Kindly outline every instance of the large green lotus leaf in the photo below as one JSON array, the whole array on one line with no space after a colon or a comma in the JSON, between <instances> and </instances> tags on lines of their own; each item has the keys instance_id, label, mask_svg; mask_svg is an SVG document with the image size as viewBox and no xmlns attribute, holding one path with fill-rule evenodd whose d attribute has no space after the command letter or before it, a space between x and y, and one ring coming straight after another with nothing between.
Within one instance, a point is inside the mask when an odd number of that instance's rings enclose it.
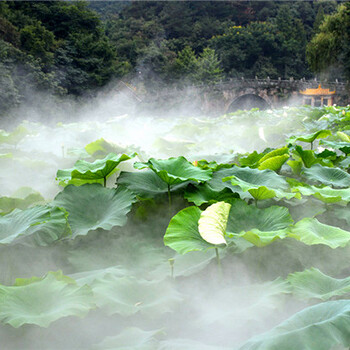
<instances>
[{"instance_id":1,"label":"large green lotus leaf","mask_svg":"<svg viewBox=\"0 0 350 350\"><path fill-rule=\"evenodd\" d=\"M289 158L289 149L288 147L284 147L282 148L276 149L266 154L258 161L257 166L259 170L263 170L268 169L278 172L282 166Z\"/></svg>"},{"instance_id":2,"label":"large green lotus leaf","mask_svg":"<svg viewBox=\"0 0 350 350\"><path fill-rule=\"evenodd\" d=\"M67 316L75 316L84 317L91 309L95 307L92 291L90 287L86 285L81 287L76 284L59 277L54 273L48 273L44 278L40 279L34 278L31 283L27 279L22 285L19 280L15 286L4 286L0 285L0 319L2 323L7 323L16 328L24 324L34 324L43 327L47 327L54 321Z\"/></svg>"},{"instance_id":3,"label":"large green lotus leaf","mask_svg":"<svg viewBox=\"0 0 350 350\"><path fill-rule=\"evenodd\" d=\"M150 350L158 350L158 343L157 336L164 332L160 330L144 331L141 329L135 327L131 327L123 330L119 335L106 337L103 341L98 344L91 347L91 350Z\"/></svg>"},{"instance_id":4,"label":"large green lotus leaf","mask_svg":"<svg viewBox=\"0 0 350 350\"><path fill-rule=\"evenodd\" d=\"M142 163L138 162L134 164L135 168L140 169L149 168L153 171L165 182L169 185L173 185L185 182L190 180L198 182L202 182L209 181L212 176L212 170L204 170L200 168L195 166L191 163L185 158L181 156L181 157L165 159L158 159L150 158L147 163Z\"/></svg>"},{"instance_id":5,"label":"large green lotus leaf","mask_svg":"<svg viewBox=\"0 0 350 350\"><path fill-rule=\"evenodd\" d=\"M79 235L86 235L89 231L101 228L105 230L109 230L115 226L124 226L127 220L127 215L131 209L132 205L136 200L134 194L125 188L119 187L116 189L105 188L99 184L87 184L77 187L69 184L65 189L56 196L53 202L56 205L65 208L69 214L68 220L72 230L73 238Z\"/></svg>"},{"instance_id":6,"label":"large green lotus leaf","mask_svg":"<svg viewBox=\"0 0 350 350\"><path fill-rule=\"evenodd\" d=\"M232 167L232 163L235 157L233 154L228 154L230 155L225 155L217 156L216 160L207 161L206 159L196 160L191 163L196 166L206 170L208 169L213 171L217 171L224 168L228 168ZM230 163L217 163L221 160L219 159L225 160L225 158L227 162L232 162ZM209 157L212 158L214 157Z\"/></svg>"},{"instance_id":7,"label":"large green lotus leaf","mask_svg":"<svg viewBox=\"0 0 350 350\"><path fill-rule=\"evenodd\" d=\"M279 171L282 166L289 158L289 154L283 154L283 155L271 157L267 159L259 164L258 169L261 170L269 169L277 172L278 171Z\"/></svg>"},{"instance_id":8,"label":"large green lotus leaf","mask_svg":"<svg viewBox=\"0 0 350 350\"><path fill-rule=\"evenodd\" d=\"M168 246L176 251L181 254L184 254L191 251L205 251L211 248L214 248L215 246L204 240L201 236L198 230L198 222L201 216L202 211L197 207L192 206L182 210L173 217L170 222L166 231L164 238L164 244Z\"/></svg>"},{"instance_id":9,"label":"large green lotus leaf","mask_svg":"<svg viewBox=\"0 0 350 350\"><path fill-rule=\"evenodd\" d=\"M227 244L224 236L225 236L226 227L231 205L227 203L223 202L218 202L211 205L206 209L202 212L198 222L198 229L199 233L204 240L214 245Z\"/></svg>"},{"instance_id":10,"label":"large green lotus leaf","mask_svg":"<svg viewBox=\"0 0 350 350\"><path fill-rule=\"evenodd\" d=\"M274 158L278 156L282 156L287 154L288 156L289 152L289 149L286 145L285 147L279 148L269 152L262 157L259 161L259 164L261 164L265 162L267 160L271 158Z\"/></svg>"},{"instance_id":11,"label":"large green lotus leaf","mask_svg":"<svg viewBox=\"0 0 350 350\"><path fill-rule=\"evenodd\" d=\"M308 168L317 163L323 162L322 161L322 159L316 157L315 152L312 150L302 150L304 149L300 146L295 146L293 153L294 158L296 158L296 161L302 161L305 167Z\"/></svg>"},{"instance_id":12,"label":"large green lotus leaf","mask_svg":"<svg viewBox=\"0 0 350 350\"><path fill-rule=\"evenodd\" d=\"M156 317L168 312L172 312L177 305L182 301L180 294L174 289L171 280L156 281L148 281L143 279L130 276L126 277L119 277L111 274L107 274L102 278L95 280L91 286L95 296L97 305L105 310L109 315L118 314L124 316L129 316L139 312L144 315L151 317Z\"/></svg>"},{"instance_id":13,"label":"large green lotus leaf","mask_svg":"<svg viewBox=\"0 0 350 350\"><path fill-rule=\"evenodd\" d=\"M230 181L232 185L236 185L240 187L244 192L249 192L255 199L259 200L271 198L275 197L280 198L285 198L289 199L295 197L295 193L286 192L288 189L288 185L284 177L277 175L274 171L270 170L260 170L256 169L246 168L233 167L232 175L224 178L223 181Z\"/></svg>"},{"instance_id":14,"label":"large green lotus leaf","mask_svg":"<svg viewBox=\"0 0 350 350\"><path fill-rule=\"evenodd\" d=\"M301 185L293 188L293 191L299 191L302 195L307 196L313 196L318 199L326 203L334 203L341 202L346 203L350 202L350 188L344 189L334 189L328 186L322 187L311 186L305 185Z\"/></svg>"},{"instance_id":15,"label":"large green lotus leaf","mask_svg":"<svg viewBox=\"0 0 350 350\"><path fill-rule=\"evenodd\" d=\"M269 244L276 240L285 238L288 234L293 221L286 207L272 206L264 209L260 209L254 206L249 205L245 202L241 200L234 200L230 201L231 205L226 231L228 236L235 237L239 236L244 238L256 246L264 246Z\"/></svg>"},{"instance_id":16,"label":"large green lotus leaf","mask_svg":"<svg viewBox=\"0 0 350 350\"><path fill-rule=\"evenodd\" d=\"M118 155L113 153L109 153L105 158L96 160L92 163L88 162L84 160L79 160L75 163L74 167L70 169L58 170L57 172L56 179L60 181L66 181L72 179L95 180L106 178L114 171L118 164L129 159L133 158L137 154L127 155L126 154Z\"/></svg>"},{"instance_id":17,"label":"large green lotus leaf","mask_svg":"<svg viewBox=\"0 0 350 350\"><path fill-rule=\"evenodd\" d=\"M331 141L327 140L321 140L321 144L332 148L334 149L338 149L347 155L350 154L350 142Z\"/></svg>"},{"instance_id":18,"label":"large green lotus leaf","mask_svg":"<svg viewBox=\"0 0 350 350\"><path fill-rule=\"evenodd\" d=\"M241 156L238 160L241 166L244 166L255 167L258 163L264 156L264 154L263 153L259 153L256 151L255 151L251 153L250 154Z\"/></svg>"},{"instance_id":19,"label":"large green lotus leaf","mask_svg":"<svg viewBox=\"0 0 350 350\"><path fill-rule=\"evenodd\" d=\"M145 171L131 172L121 172L117 180L118 185L122 185L126 187L141 198L152 198L159 194L163 194L168 192L168 187L167 183L162 180L156 173L150 170ZM185 182L171 187L172 192L180 189L186 186L189 183Z\"/></svg>"},{"instance_id":20,"label":"large green lotus leaf","mask_svg":"<svg viewBox=\"0 0 350 350\"><path fill-rule=\"evenodd\" d=\"M320 130L313 133L300 136L293 136L288 139L288 142L293 143L296 141L299 141L311 143L317 139L320 139L325 138L331 135L331 131L329 130Z\"/></svg>"},{"instance_id":21,"label":"large green lotus leaf","mask_svg":"<svg viewBox=\"0 0 350 350\"><path fill-rule=\"evenodd\" d=\"M68 214L63 208L48 206L37 206L23 210L17 209L4 216L0 216L0 245L5 244L12 244L22 242L28 244L32 239L37 245L44 246L53 243L53 242L71 235L71 230L67 220Z\"/></svg>"},{"instance_id":22,"label":"large green lotus leaf","mask_svg":"<svg viewBox=\"0 0 350 350\"><path fill-rule=\"evenodd\" d=\"M214 191L219 192L225 189L225 188L229 188L232 192L239 194L240 198L245 199L250 199L253 197L248 193L250 192L245 192L238 186L233 185L228 181L224 182L223 179L228 177L234 175L236 170L232 167L228 169L220 169L220 170L213 173L212 179L208 182L207 183L210 188Z\"/></svg>"},{"instance_id":23,"label":"large green lotus leaf","mask_svg":"<svg viewBox=\"0 0 350 350\"><path fill-rule=\"evenodd\" d=\"M297 175L299 175L301 171L303 166L303 162L300 160L290 160L286 162L291 168L293 173Z\"/></svg>"},{"instance_id":24,"label":"large green lotus leaf","mask_svg":"<svg viewBox=\"0 0 350 350\"><path fill-rule=\"evenodd\" d=\"M333 168L325 167L319 164L316 164L309 168L304 170L304 173L310 181L311 180L327 185L330 185L334 187L350 187L350 175L346 172L338 168Z\"/></svg>"},{"instance_id":25,"label":"large green lotus leaf","mask_svg":"<svg viewBox=\"0 0 350 350\"><path fill-rule=\"evenodd\" d=\"M350 232L341 229L337 227L331 226L321 223L315 218L304 218L295 224L292 228L289 236L294 238L308 245L322 244L330 247L334 249L340 247L345 247L349 243L350 239Z\"/></svg>"},{"instance_id":26,"label":"large green lotus leaf","mask_svg":"<svg viewBox=\"0 0 350 350\"><path fill-rule=\"evenodd\" d=\"M106 141L106 140L102 138L92 142L85 146L85 150L89 155L96 156L104 156L110 153L124 153L128 150L126 148Z\"/></svg>"},{"instance_id":27,"label":"large green lotus leaf","mask_svg":"<svg viewBox=\"0 0 350 350\"><path fill-rule=\"evenodd\" d=\"M41 203L45 202L45 200L41 195L40 193L34 193L30 194L24 198L6 197L0 197L0 214L4 214L8 213L17 208L23 210L35 203Z\"/></svg>"},{"instance_id":28,"label":"large green lotus leaf","mask_svg":"<svg viewBox=\"0 0 350 350\"><path fill-rule=\"evenodd\" d=\"M350 292L350 277L342 279L333 278L324 274L319 270L315 268L310 269L300 272L296 272L288 276L287 280L291 285L293 289L293 294L300 298L305 299L320 299L324 301L337 296L341 296Z\"/></svg>"},{"instance_id":29,"label":"large green lotus leaf","mask_svg":"<svg viewBox=\"0 0 350 350\"><path fill-rule=\"evenodd\" d=\"M200 206L204 203L212 204L219 201L226 201L234 198L238 198L240 194L232 192L232 190L228 188L224 188L220 191L216 191L211 188L208 183L203 183L205 184L200 184L196 186L191 185L186 189L184 194L184 198L190 202L193 202L196 206Z\"/></svg>"},{"instance_id":30,"label":"large green lotus leaf","mask_svg":"<svg viewBox=\"0 0 350 350\"><path fill-rule=\"evenodd\" d=\"M268 332L253 338L240 347L239 350L283 350L281 349L296 350L304 349L313 350L329 350L333 345L341 344L347 347L350 346L350 300L340 300L338 301L329 301L309 307L295 314L291 317Z\"/></svg>"}]
</instances>

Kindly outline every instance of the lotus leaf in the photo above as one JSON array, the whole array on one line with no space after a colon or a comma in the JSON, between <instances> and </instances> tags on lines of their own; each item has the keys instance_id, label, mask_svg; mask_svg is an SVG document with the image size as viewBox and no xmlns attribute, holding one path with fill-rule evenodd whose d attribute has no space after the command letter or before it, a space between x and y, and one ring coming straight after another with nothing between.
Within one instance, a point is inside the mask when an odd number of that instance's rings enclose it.
<instances>
[{"instance_id":1,"label":"lotus leaf","mask_svg":"<svg viewBox=\"0 0 350 350\"><path fill-rule=\"evenodd\" d=\"M214 245L227 244L227 243L224 237L229 213L231 205L227 203L223 202L219 202L209 206L206 210L202 212L198 222L198 229L199 233L204 240Z\"/></svg>"},{"instance_id":2,"label":"lotus leaf","mask_svg":"<svg viewBox=\"0 0 350 350\"><path fill-rule=\"evenodd\" d=\"M136 156L136 154L128 155L124 154L120 155L117 155L113 153L109 153L105 158L96 160L92 163L88 162L84 160L79 160L75 163L74 167L70 169L60 170L57 171L56 179L60 181L64 182L68 181L72 179L91 180L95 180L106 179L114 171L118 164L122 162L130 159Z\"/></svg>"},{"instance_id":3,"label":"lotus leaf","mask_svg":"<svg viewBox=\"0 0 350 350\"><path fill-rule=\"evenodd\" d=\"M4 143L13 145L17 145L23 138L29 134L29 132L24 126L20 125L16 128L10 133L0 130L0 143Z\"/></svg>"},{"instance_id":4,"label":"lotus leaf","mask_svg":"<svg viewBox=\"0 0 350 350\"><path fill-rule=\"evenodd\" d=\"M80 287L74 283L68 282L58 274L49 272L43 279L33 279L32 283L26 279L22 285L20 279L15 286L4 286L0 285L0 319L3 323L7 323L16 328L20 327L24 324L34 324L43 327L48 327L51 323L60 318L68 316L76 316L83 317L94 307L93 294L91 288L87 285Z\"/></svg>"},{"instance_id":5,"label":"lotus leaf","mask_svg":"<svg viewBox=\"0 0 350 350\"><path fill-rule=\"evenodd\" d=\"M287 147L281 147L283 148L276 149L272 151L269 152L262 157L259 161L260 164L264 163L267 160L271 158L277 157L278 156L282 156L287 154L288 156L289 152L289 148Z\"/></svg>"},{"instance_id":6,"label":"lotus leaf","mask_svg":"<svg viewBox=\"0 0 350 350\"><path fill-rule=\"evenodd\" d=\"M17 208L22 210L27 208L33 204L36 203L44 202L45 201L43 197L42 197L40 193L33 193L22 199L23 198L5 197L0 197L0 214L4 214L8 213Z\"/></svg>"},{"instance_id":7,"label":"lotus leaf","mask_svg":"<svg viewBox=\"0 0 350 350\"><path fill-rule=\"evenodd\" d=\"M346 172L338 168L332 168L324 167L320 164L316 164L309 168L304 170L304 174L306 175L308 179L327 185L330 185L334 187L350 187L350 175Z\"/></svg>"},{"instance_id":8,"label":"lotus leaf","mask_svg":"<svg viewBox=\"0 0 350 350\"><path fill-rule=\"evenodd\" d=\"M349 243L350 239L350 232L341 229L337 227L331 226L321 223L315 218L304 218L295 224L292 228L289 236L294 238L308 245L322 244L330 247L334 249L340 247L345 247Z\"/></svg>"},{"instance_id":9,"label":"lotus leaf","mask_svg":"<svg viewBox=\"0 0 350 350\"><path fill-rule=\"evenodd\" d=\"M289 154L283 154L283 155L271 157L260 163L258 167L259 170L263 170L268 169L278 172L282 166L289 158Z\"/></svg>"},{"instance_id":10,"label":"lotus leaf","mask_svg":"<svg viewBox=\"0 0 350 350\"><path fill-rule=\"evenodd\" d=\"M28 244L32 239L37 245L44 246L50 244L60 239L65 238L71 235L71 230L67 222L68 213L63 209L56 206L55 207L47 206L37 206L23 210L17 209L4 216L0 216L0 244L12 244L22 242Z\"/></svg>"},{"instance_id":11,"label":"lotus leaf","mask_svg":"<svg viewBox=\"0 0 350 350\"><path fill-rule=\"evenodd\" d=\"M191 163L196 166L206 170L208 169L213 171L217 171L224 168L228 168L232 167L235 156L234 154L228 154L219 156L221 155L210 156L210 155L206 156L206 159L196 160ZM195 158L199 159L201 158L197 157ZM208 159L213 159L211 160L206 160Z\"/></svg>"},{"instance_id":12,"label":"lotus leaf","mask_svg":"<svg viewBox=\"0 0 350 350\"><path fill-rule=\"evenodd\" d=\"M210 180L212 176L212 170L204 170L195 166L191 163L185 158L181 156L181 157L165 159L158 159L150 158L147 163L142 163L138 162L134 164L135 168L140 169L149 168L157 174L164 182L170 186L182 183L190 180L198 182L204 182Z\"/></svg>"},{"instance_id":13,"label":"lotus leaf","mask_svg":"<svg viewBox=\"0 0 350 350\"><path fill-rule=\"evenodd\" d=\"M11 153L0 153L0 159L3 158L13 158L13 154Z\"/></svg>"},{"instance_id":14,"label":"lotus leaf","mask_svg":"<svg viewBox=\"0 0 350 350\"><path fill-rule=\"evenodd\" d=\"M308 168L317 163L319 163L323 160L317 158L313 150L303 150L301 146L295 146L293 153L294 158L296 158L296 161L302 161L304 165L304 166Z\"/></svg>"},{"instance_id":15,"label":"lotus leaf","mask_svg":"<svg viewBox=\"0 0 350 350\"><path fill-rule=\"evenodd\" d=\"M135 196L128 190L122 187L115 189L104 188L99 184L87 184L77 187L69 184L63 191L56 196L53 203L58 206L65 208L69 214L68 220L72 230L73 238L79 235L85 235L90 231L100 228L108 230L115 226L123 226L127 220L127 214L131 209L132 203L135 203Z\"/></svg>"},{"instance_id":16,"label":"lotus leaf","mask_svg":"<svg viewBox=\"0 0 350 350\"><path fill-rule=\"evenodd\" d=\"M273 206L263 209L259 209L253 206L249 205L245 202L241 200L230 200L231 207L226 230L228 236L232 237L241 236L253 244L260 247L271 243L276 240L285 238L288 234L293 221L289 213L287 208L277 206Z\"/></svg>"},{"instance_id":17,"label":"lotus leaf","mask_svg":"<svg viewBox=\"0 0 350 350\"><path fill-rule=\"evenodd\" d=\"M339 131L338 130L337 135L341 140L341 141L345 142L349 142L348 143L350 142L350 138L348 134L347 134L343 132Z\"/></svg>"},{"instance_id":18,"label":"lotus leaf","mask_svg":"<svg viewBox=\"0 0 350 350\"><path fill-rule=\"evenodd\" d=\"M257 165L260 160L260 159L264 157L264 154L262 153L258 153L257 151L253 151L253 152L247 155L242 156L238 159L241 166L245 166L254 167Z\"/></svg>"},{"instance_id":19,"label":"lotus leaf","mask_svg":"<svg viewBox=\"0 0 350 350\"><path fill-rule=\"evenodd\" d=\"M92 142L85 146L85 150L89 155L94 156L105 156L110 153L124 153L127 151L125 147L120 146L106 141L106 140L102 138Z\"/></svg>"},{"instance_id":20,"label":"lotus leaf","mask_svg":"<svg viewBox=\"0 0 350 350\"><path fill-rule=\"evenodd\" d=\"M246 168L233 167L232 170L233 175L223 178L223 181L230 181L232 185L236 185L240 187L244 192L249 192L255 199L259 200L271 198L276 197L280 199L285 197L289 199L295 197L295 194L287 192L288 188L288 185L284 177L277 175L274 171L268 170L260 170L256 169Z\"/></svg>"},{"instance_id":21,"label":"lotus leaf","mask_svg":"<svg viewBox=\"0 0 350 350\"><path fill-rule=\"evenodd\" d=\"M168 187L167 183L162 180L156 173L150 170L146 171L134 172L121 172L117 180L118 185L122 185L127 187L131 191L137 195L142 198L152 198L159 194L168 193ZM186 186L189 182L185 182L171 187L170 191L176 191Z\"/></svg>"},{"instance_id":22,"label":"lotus leaf","mask_svg":"<svg viewBox=\"0 0 350 350\"><path fill-rule=\"evenodd\" d=\"M268 169L278 172L282 166L289 158L289 149L288 147L284 147L282 148L276 149L267 153L261 157L255 165L259 170L263 170Z\"/></svg>"},{"instance_id":23,"label":"lotus leaf","mask_svg":"<svg viewBox=\"0 0 350 350\"><path fill-rule=\"evenodd\" d=\"M240 194L232 192L230 188L224 188L220 191L216 191L211 188L208 183L203 183L205 184L200 184L196 186L190 185L185 191L184 198L198 206L202 205L203 203L207 203L212 204L219 201L226 201L230 199L238 198Z\"/></svg>"},{"instance_id":24,"label":"lotus leaf","mask_svg":"<svg viewBox=\"0 0 350 350\"><path fill-rule=\"evenodd\" d=\"M106 337L102 342L92 347L91 350L113 350L117 349L124 350L153 350L158 349L158 344L157 335L163 332L161 330L145 331L135 327L131 327L123 330L119 335L110 337Z\"/></svg>"},{"instance_id":25,"label":"lotus leaf","mask_svg":"<svg viewBox=\"0 0 350 350\"><path fill-rule=\"evenodd\" d=\"M311 143L317 139L321 139L326 138L331 135L331 131L329 130L320 130L313 133L300 136L293 136L288 139L288 142L293 143L297 141L299 141Z\"/></svg>"},{"instance_id":26,"label":"lotus leaf","mask_svg":"<svg viewBox=\"0 0 350 350\"><path fill-rule=\"evenodd\" d=\"M239 186L232 185L229 181L223 182L223 179L230 176L234 175L236 172L235 167L233 167L229 169L220 169L220 170L213 173L212 179L208 182L207 183L210 188L214 191L219 192L226 188L229 188L233 193L237 193L243 199L251 199L252 197L248 192L244 192Z\"/></svg>"},{"instance_id":27,"label":"lotus leaf","mask_svg":"<svg viewBox=\"0 0 350 350\"><path fill-rule=\"evenodd\" d=\"M305 185L301 185L293 187L292 191L297 191L306 196L313 196L318 199L326 203L331 203L342 202L346 203L350 202L350 188L344 189L334 189L328 186L321 187L311 186Z\"/></svg>"},{"instance_id":28,"label":"lotus leaf","mask_svg":"<svg viewBox=\"0 0 350 350\"><path fill-rule=\"evenodd\" d=\"M299 175L301 171L303 166L303 162L300 160L290 160L286 162L291 168L293 173L297 175Z\"/></svg>"},{"instance_id":29,"label":"lotus leaf","mask_svg":"<svg viewBox=\"0 0 350 350\"><path fill-rule=\"evenodd\" d=\"M176 251L181 254L184 254L191 251L205 251L211 248L215 248L215 246L204 240L201 236L198 229L198 222L201 216L202 211L198 208L193 206L182 210L173 217L170 222L165 234L164 239L164 244L168 246Z\"/></svg>"},{"instance_id":30,"label":"lotus leaf","mask_svg":"<svg viewBox=\"0 0 350 350\"><path fill-rule=\"evenodd\" d=\"M340 300L338 301L329 301L309 307L297 313L268 332L253 338L240 347L239 350L278 350L282 349L295 350L305 349L312 350L329 350L333 345L341 344L347 347L350 346L350 300Z\"/></svg>"},{"instance_id":31,"label":"lotus leaf","mask_svg":"<svg viewBox=\"0 0 350 350\"><path fill-rule=\"evenodd\" d=\"M324 301L337 296L341 296L350 292L350 277L342 279L336 279L331 277L324 274L319 270L315 268L310 269L300 272L296 272L288 276L287 280L293 288L293 293L300 298L307 299L320 299Z\"/></svg>"},{"instance_id":32,"label":"lotus leaf","mask_svg":"<svg viewBox=\"0 0 350 350\"><path fill-rule=\"evenodd\" d=\"M172 311L182 300L181 296L173 287L171 281L167 280L161 281L149 281L138 278L131 277L119 277L109 274L100 279L95 280L91 286L96 298L96 302L99 307L104 308L109 315L118 314L125 316L129 316L139 312L153 318L159 315Z\"/></svg>"},{"instance_id":33,"label":"lotus leaf","mask_svg":"<svg viewBox=\"0 0 350 350\"><path fill-rule=\"evenodd\" d=\"M338 149L340 150L347 155L350 153L350 141L345 142L333 141L326 140L322 140L320 143L323 145L330 147L334 149Z\"/></svg>"}]
</instances>

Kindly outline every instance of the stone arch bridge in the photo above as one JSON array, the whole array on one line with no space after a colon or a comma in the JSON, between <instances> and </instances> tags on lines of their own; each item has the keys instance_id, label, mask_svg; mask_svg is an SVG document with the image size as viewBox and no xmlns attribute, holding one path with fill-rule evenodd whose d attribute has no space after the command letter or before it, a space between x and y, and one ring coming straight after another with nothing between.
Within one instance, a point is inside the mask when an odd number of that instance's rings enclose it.
<instances>
[{"instance_id":1,"label":"stone arch bridge","mask_svg":"<svg viewBox=\"0 0 350 350\"><path fill-rule=\"evenodd\" d=\"M176 106L187 105L198 109L202 112L228 113L240 109L261 108L259 109L278 108L287 105L302 105L302 97L298 91L308 88L316 88L321 84L323 88L328 88L332 91L336 91L334 103L341 105L345 105L350 103L350 95L347 86L348 84L336 81L332 82L312 80L295 80L292 78L288 80L256 79L245 79L232 79L213 85L192 86L181 89L163 89L160 91L137 96L143 106L151 105L167 109L176 108Z\"/></svg>"}]
</instances>

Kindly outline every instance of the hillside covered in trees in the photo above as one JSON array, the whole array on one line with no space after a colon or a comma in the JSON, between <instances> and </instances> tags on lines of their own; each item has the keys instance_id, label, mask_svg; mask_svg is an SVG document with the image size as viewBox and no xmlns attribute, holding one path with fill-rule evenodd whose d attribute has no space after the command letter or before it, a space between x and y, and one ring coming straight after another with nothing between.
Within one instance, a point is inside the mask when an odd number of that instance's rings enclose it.
<instances>
[{"instance_id":1,"label":"hillside covered in trees","mask_svg":"<svg viewBox=\"0 0 350 350\"><path fill-rule=\"evenodd\" d=\"M135 84L141 84L145 89L165 85L206 84L230 77L263 78L312 78L315 74L332 65L331 74L338 78L348 78L350 70L348 66L349 6L327 1L307 2L303 1L287 2L214 2L191 1L167 2L125 2L3 1L0 5L0 69L1 85L0 106L2 115L20 104L29 103L33 92L40 91L58 96L89 97L111 81L123 80ZM347 30L346 35L342 35L345 22ZM335 59L331 52L339 52Z\"/></svg>"}]
</instances>

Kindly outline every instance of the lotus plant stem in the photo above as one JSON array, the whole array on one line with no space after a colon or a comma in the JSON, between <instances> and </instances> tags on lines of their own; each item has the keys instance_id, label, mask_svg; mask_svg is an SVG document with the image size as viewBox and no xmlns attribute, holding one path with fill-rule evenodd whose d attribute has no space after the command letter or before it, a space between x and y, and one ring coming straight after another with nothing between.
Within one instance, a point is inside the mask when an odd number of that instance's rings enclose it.
<instances>
[{"instance_id":1,"label":"lotus plant stem","mask_svg":"<svg viewBox=\"0 0 350 350\"><path fill-rule=\"evenodd\" d=\"M172 205L171 200L170 186L168 183L168 196L169 204L169 208L171 208L171 203Z\"/></svg>"},{"instance_id":2,"label":"lotus plant stem","mask_svg":"<svg viewBox=\"0 0 350 350\"><path fill-rule=\"evenodd\" d=\"M170 265L171 275L172 280L174 277L174 266L175 260L172 258L168 260Z\"/></svg>"},{"instance_id":3,"label":"lotus plant stem","mask_svg":"<svg viewBox=\"0 0 350 350\"><path fill-rule=\"evenodd\" d=\"M255 198L254 200L255 204L255 207L258 207L258 199Z\"/></svg>"},{"instance_id":4,"label":"lotus plant stem","mask_svg":"<svg viewBox=\"0 0 350 350\"><path fill-rule=\"evenodd\" d=\"M311 142L310 145L310 149L313 150L313 142Z\"/></svg>"},{"instance_id":5,"label":"lotus plant stem","mask_svg":"<svg viewBox=\"0 0 350 350\"><path fill-rule=\"evenodd\" d=\"M106 183L107 181L106 177L104 177L104 187L106 187Z\"/></svg>"},{"instance_id":6,"label":"lotus plant stem","mask_svg":"<svg viewBox=\"0 0 350 350\"><path fill-rule=\"evenodd\" d=\"M216 256L217 263L218 267L220 273L222 273L222 268L220 259L219 252L218 248L215 248Z\"/></svg>"}]
</instances>

